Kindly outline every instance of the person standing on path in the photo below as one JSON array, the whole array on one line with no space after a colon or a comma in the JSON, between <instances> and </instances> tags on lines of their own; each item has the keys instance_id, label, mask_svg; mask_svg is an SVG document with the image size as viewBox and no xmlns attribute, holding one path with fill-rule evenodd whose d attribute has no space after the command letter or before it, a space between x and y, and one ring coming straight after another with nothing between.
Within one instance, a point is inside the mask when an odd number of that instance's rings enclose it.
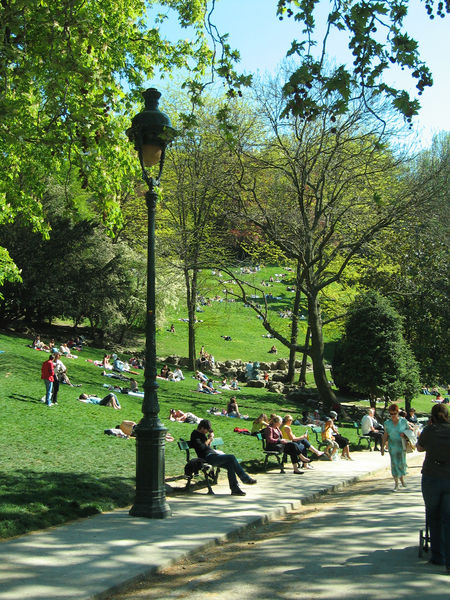
<instances>
[{"instance_id":1,"label":"person standing on path","mask_svg":"<svg viewBox=\"0 0 450 600\"><path fill-rule=\"evenodd\" d=\"M406 437L405 432L410 430L408 423L404 417L399 417L399 408L397 404L391 404L388 409L390 418L385 421L384 426L384 432L381 444L381 455L384 455L386 442L388 442L388 451L390 456L391 466L391 472L395 482L394 491L398 490L399 479L402 486L407 487L404 478L407 472L406 455L406 451L403 446L402 437Z\"/></svg>"},{"instance_id":2,"label":"person standing on path","mask_svg":"<svg viewBox=\"0 0 450 600\"><path fill-rule=\"evenodd\" d=\"M425 458L422 469L422 493L425 503L426 517L430 535L431 549L431 564L444 565L450 575L450 431L449 412L447 406L439 404L432 407L431 416L431 424L426 426L420 435L417 445L419 452L426 452Z\"/></svg>"},{"instance_id":3,"label":"person standing on path","mask_svg":"<svg viewBox=\"0 0 450 600\"><path fill-rule=\"evenodd\" d=\"M46 406L52 406L51 397L52 399L52 391L54 379L54 368L53 357L49 356L47 360L43 362L41 369L41 377L44 381L46 390L45 400Z\"/></svg>"}]
</instances>

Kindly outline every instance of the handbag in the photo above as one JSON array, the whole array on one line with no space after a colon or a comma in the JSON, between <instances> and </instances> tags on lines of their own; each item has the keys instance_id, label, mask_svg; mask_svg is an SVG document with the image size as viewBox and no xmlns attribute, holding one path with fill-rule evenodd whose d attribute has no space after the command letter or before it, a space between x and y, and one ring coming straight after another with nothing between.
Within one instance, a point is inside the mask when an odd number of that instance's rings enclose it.
<instances>
[{"instance_id":1,"label":"handbag","mask_svg":"<svg viewBox=\"0 0 450 600\"><path fill-rule=\"evenodd\" d=\"M415 447L408 438L402 437L402 442L403 450L407 453L412 453L415 451Z\"/></svg>"}]
</instances>

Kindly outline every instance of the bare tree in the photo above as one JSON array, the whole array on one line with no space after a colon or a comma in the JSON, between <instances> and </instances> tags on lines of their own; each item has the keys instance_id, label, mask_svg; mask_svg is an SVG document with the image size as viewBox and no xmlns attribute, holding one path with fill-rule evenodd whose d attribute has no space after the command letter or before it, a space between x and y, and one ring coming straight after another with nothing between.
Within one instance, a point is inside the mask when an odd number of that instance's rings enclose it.
<instances>
[{"instance_id":1,"label":"bare tree","mask_svg":"<svg viewBox=\"0 0 450 600\"><path fill-rule=\"evenodd\" d=\"M382 122L371 115L364 103L355 103L352 111L340 117L324 108L320 116L304 118L283 116L283 96L277 83L258 91L256 109L265 126L266 137L249 149L249 141L235 143L233 149L241 170L228 189L240 218L254 227L264 239L269 241L298 265L296 285L306 297L308 308L308 323L311 335L309 353L312 360L315 382L322 399L328 406L336 400L326 375L324 361L323 320L321 298L328 287L341 280L346 269L364 254L366 246L383 230L388 228L419 204L426 202L430 196L405 171L405 157L392 151L389 144L393 139L388 117ZM264 327L287 347L304 351L304 346L297 346L294 335L289 341L270 324L267 310L260 310ZM432 167L427 179L433 180Z\"/></svg>"}]
</instances>

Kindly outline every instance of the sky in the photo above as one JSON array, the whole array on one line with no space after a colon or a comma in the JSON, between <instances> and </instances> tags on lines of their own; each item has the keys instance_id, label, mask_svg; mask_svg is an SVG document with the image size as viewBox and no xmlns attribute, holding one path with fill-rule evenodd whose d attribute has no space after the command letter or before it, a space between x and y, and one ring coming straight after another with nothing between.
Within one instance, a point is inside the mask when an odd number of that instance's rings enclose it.
<instances>
[{"instance_id":1,"label":"sky","mask_svg":"<svg viewBox=\"0 0 450 600\"><path fill-rule=\"evenodd\" d=\"M240 51L241 60L237 67L238 72L266 74L275 74L294 39L301 40L301 27L294 20L286 18L280 22L276 16L276 0L217 0L214 16L214 23L218 26L220 33L228 33L230 46ZM410 35L419 42L420 56L432 71L434 83L432 87L425 90L419 100L422 106L419 115L415 117L413 131L420 146L427 147L431 144L432 136L440 131L450 131L450 111L448 106L450 95L449 61L450 51L450 14L444 19L437 17L433 20L429 20L422 0L411 0L406 26ZM349 56L345 38L340 38L330 45L329 52L330 59L338 63L346 61ZM406 71L398 70L392 73L386 81L414 93L414 81ZM174 18L170 18L162 30L173 39L177 36L184 38L188 37L185 30L178 29ZM322 14L326 17L329 5L328 0L322 0Z\"/></svg>"}]
</instances>

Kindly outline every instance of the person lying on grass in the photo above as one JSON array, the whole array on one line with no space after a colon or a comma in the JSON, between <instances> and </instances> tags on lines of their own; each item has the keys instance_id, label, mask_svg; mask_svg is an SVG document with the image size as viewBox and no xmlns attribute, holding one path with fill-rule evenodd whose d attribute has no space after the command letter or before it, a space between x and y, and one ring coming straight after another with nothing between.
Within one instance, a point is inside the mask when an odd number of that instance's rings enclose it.
<instances>
[{"instance_id":1,"label":"person lying on grass","mask_svg":"<svg viewBox=\"0 0 450 600\"><path fill-rule=\"evenodd\" d=\"M181 410L170 408L169 419L170 421L183 422L191 424L197 424L202 420L194 414L190 412L185 413Z\"/></svg>"},{"instance_id":2,"label":"person lying on grass","mask_svg":"<svg viewBox=\"0 0 450 600\"><path fill-rule=\"evenodd\" d=\"M120 429L126 436L131 437L136 437L136 431L137 423L133 421L129 420L123 420L120 424L116 425L115 429ZM166 441L173 442L174 438L168 431L165 436Z\"/></svg>"},{"instance_id":3,"label":"person lying on grass","mask_svg":"<svg viewBox=\"0 0 450 600\"><path fill-rule=\"evenodd\" d=\"M117 397L114 393L110 393L103 398L93 395L90 395L83 393L79 396L78 400L84 403L99 405L102 406L108 406L112 407L116 410L122 409Z\"/></svg>"}]
</instances>

